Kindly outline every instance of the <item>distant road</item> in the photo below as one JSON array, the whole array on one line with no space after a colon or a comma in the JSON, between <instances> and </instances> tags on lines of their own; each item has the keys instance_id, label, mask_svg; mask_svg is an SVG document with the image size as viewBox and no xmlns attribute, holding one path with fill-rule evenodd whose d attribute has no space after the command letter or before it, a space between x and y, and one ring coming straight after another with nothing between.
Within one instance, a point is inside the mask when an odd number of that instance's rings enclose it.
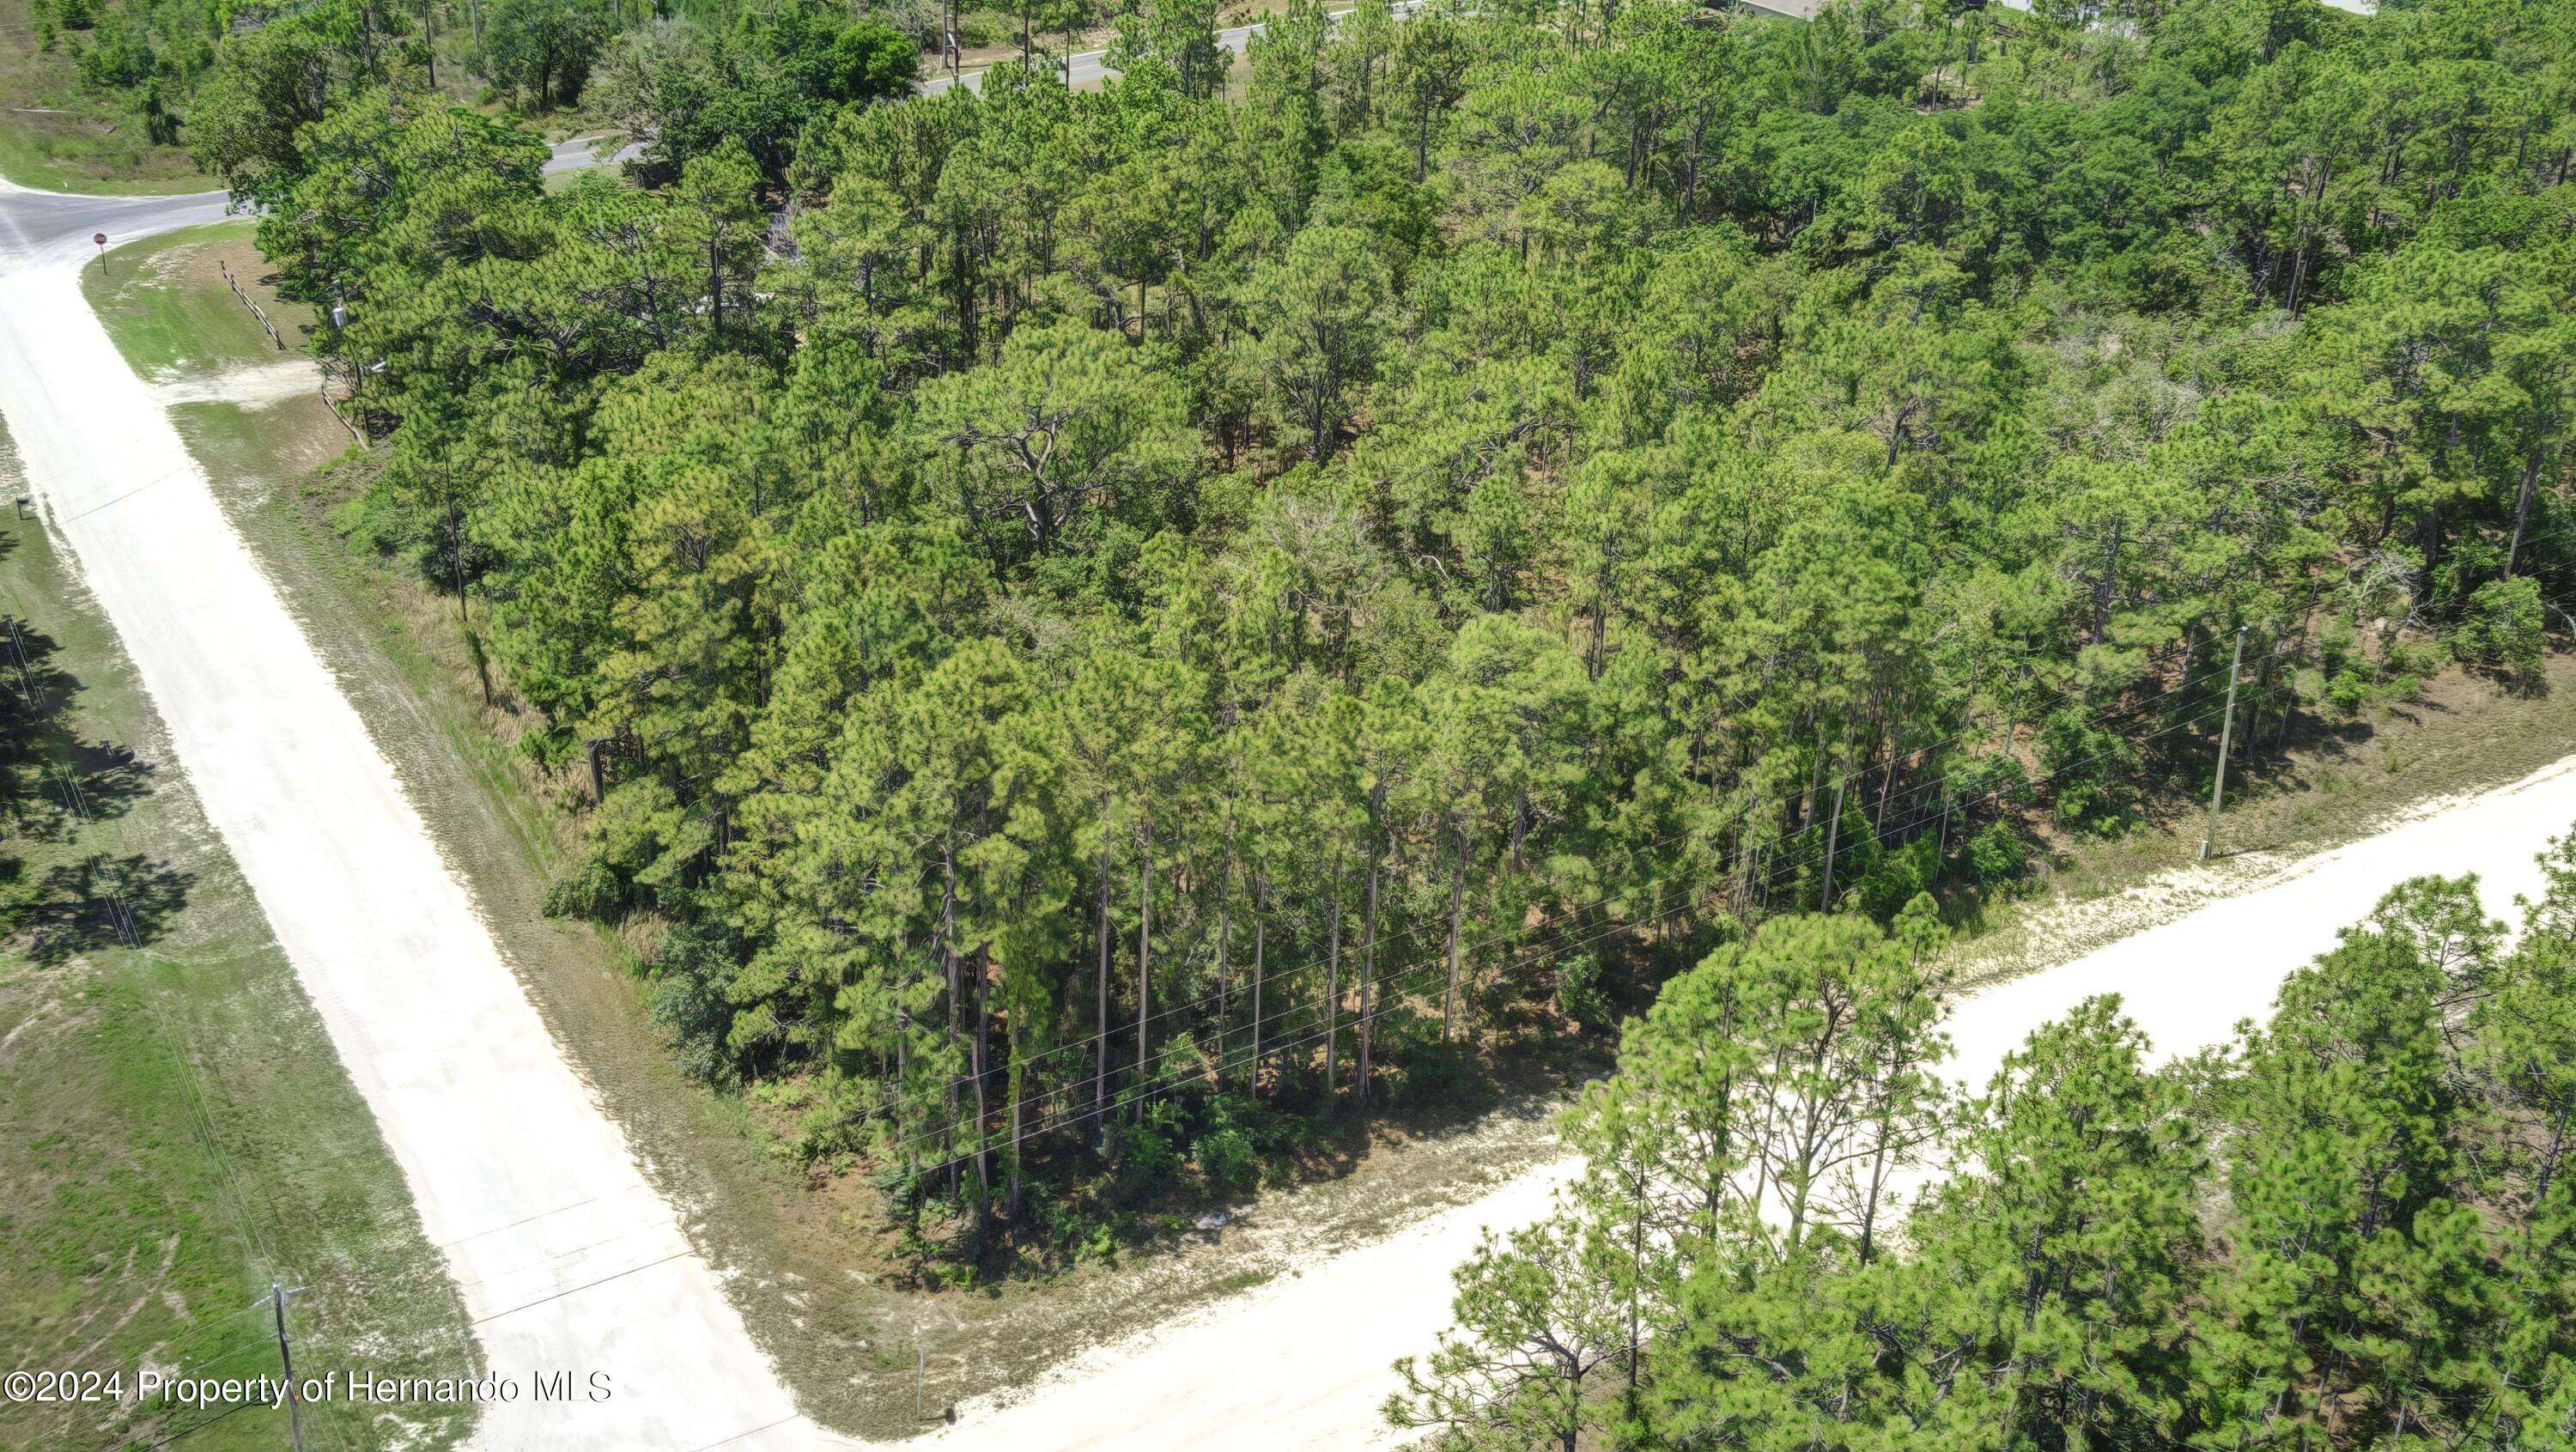
<instances>
[{"instance_id":1,"label":"distant road","mask_svg":"<svg viewBox=\"0 0 2576 1452\"><path fill-rule=\"evenodd\" d=\"M78 255L95 248L89 239L104 232L111 246L181 228L220 221L234 215L228 193L220 190L164 196L104 196L61 193L22 187L0 178L0 252L26 258ZM631 143L606 158L595 154L593 138L579 138L553 144L542 170L550 174L627 161L641 154L641 145Z\"/></svg>"},{"instance_id":2,"label":"distant road","mask_svg":"<svg viewBox=\"0 0 2576 1452\"><path fill-rule=\"evenodd\" d=\"M0 252L22 256L76 254L92 249L91 236L104 232L112 245L182 227L225 219L228 194L218 191L168 196L105 197L58 193L19 187L0 178Z\"/></svg>"}]
</instances>

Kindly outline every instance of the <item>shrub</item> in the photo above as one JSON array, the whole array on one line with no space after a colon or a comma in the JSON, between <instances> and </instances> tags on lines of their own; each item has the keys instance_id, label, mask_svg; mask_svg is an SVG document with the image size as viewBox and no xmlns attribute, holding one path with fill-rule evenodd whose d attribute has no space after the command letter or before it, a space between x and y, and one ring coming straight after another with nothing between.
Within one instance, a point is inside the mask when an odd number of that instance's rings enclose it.
<instances>
[{"instance_id":1,"label":"shrub","mask_svg":"<svg viewBox=\"0 0 2576 1452\"><path fill-rule=\"evenodd\" d=\"M551 882L544 897L543 910L548 917L605 920L615 915L624 905L626 891L614 872L596 857L587 857Z\"/></svg>"},{"instance_id":2,"label":"shrub","mask_svg":"<svg viewBox=\"0 0 2576 1452\"><path fill-rule=\"evenodd\" d=\"M1967 852L1969 869L1981 892L1990 892L2019 876L2027 862L2027 849L2007 823L1997 821L1980 830L1969 842Z\"/></svg>"},{"instance_id":3,"label":"shrub","mask_svg":"<svg viewBox=\"0 0 2576 1452\"><path fill-rule=\"evenodd\" d=\"M1593 954L1575 956L1559 972L1557 987L1557 1004L1562 1013L1585 1027L1600 1028L1616 1022L1616 1011L1610 995L1611 976Z\"/></svg>"},{"instance_id":4,"label":"shrub","mask_svg":"<svg viewBox=\"0 0 2576 1452\"><path fill-rule=\"evenodd\" d=\"M1037 1242L1073 1262L1107 1261L1114 1258L1123 1221L1117 1212L1096 1213L1088 1201L1037 1197L1029 1201Z\"/></svg>"},{"instance_id":5,"label":"shrub","mask_svg":"<svg viewBox=\"0 0 2576 1452\"><path fill-rule=\"evenodd\" d=\"M1259 1158L1251 1136L1242 1129L1229 1127L1215 1130L1201 1136L1191 1146L1191 1155L1201 1179L1211 1194L1228 1197L1248 1191L1257 1185L1259 1177Z\"/></svg>"},{"instance_id":6,"label":"shrub","mask_svg":"<svg viewBox=\"0 0 2576 1452\"><path fill-rule=\"evenodd\" d=\"M2057 779L2056 812L2059 821L2070 828L2109 833L2120 828L2126 821L2125 781L2132 778L2138 765L2138 748L2128 737L2096 725L2081 708L2069 706L2050 715L2039 728L2036 744L2043 772Z\"/></svg>"},{"instance_id":7,"label":"shrub","mask_svg":"<svg viewBox=\"0 0 2576 1452\"><path fill-rule=\"evenodd\" d=\"M1865 912L1882 922L1895 916L1908 902L1931 886L1939 871L1937 837L1927 834L1886 855L1858 885L1855 893Z\"/></svg>"},{"instance_id":8,"label":"shrub","mask_svg":"<svg viewBox=\"0 0 2576 1452\"><path fill-rule=\"evenodd\" d=\"M731 1046L736 1016L721 987L733 969L724 943L702 930L678 927L664 934L649 968L651 984L647 997L649 1018L664 1035L685 1073L706 1082L726 1086L739 1082L741 1065Z\"/></svg>"},{"instance_id":9,"label":"shrub","mask_svg":"<svg viewBox=\"0 0 2576 1452\"><path fill-rule=\"evenodd\" d=\"M2511 681L2526 682L2538 679L2544 651L2545 609L2536 582L2528 577L2491 581L2473 592L2451 642L2455 654L2464 663Z\"/></svg>"},{"instance_id":10,"label":"shrub","mask_svg":"<svg viewBox=\"0 0 2576 1452\"><path fill-rule=\"evenodd\" d=\"M1171 1099L1148 1101L1140 1119L1113 1127L1107 1138L1116 1198L1132 1201L1158 1193L1178 1176L1183 1160L1177 1148L1179 1106Z\"/></svg>"}]
</instances>

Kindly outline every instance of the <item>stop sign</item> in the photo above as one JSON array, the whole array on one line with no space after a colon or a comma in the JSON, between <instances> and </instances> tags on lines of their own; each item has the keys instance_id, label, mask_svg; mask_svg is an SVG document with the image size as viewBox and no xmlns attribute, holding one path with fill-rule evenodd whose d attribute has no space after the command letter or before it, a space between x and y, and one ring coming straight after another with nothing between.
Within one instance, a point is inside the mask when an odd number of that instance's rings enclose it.
<instances>
[{"instance_id":1,"label":"stop sign","mask_svg":"<svg viewBox=\"0 0 2576 1452\"><path fill-rule=\"evenodd\" d=\"M93 240L95 245L104 246L107 240L106 234L102 232L94 234Z\"/></svg>"}]
</instances>

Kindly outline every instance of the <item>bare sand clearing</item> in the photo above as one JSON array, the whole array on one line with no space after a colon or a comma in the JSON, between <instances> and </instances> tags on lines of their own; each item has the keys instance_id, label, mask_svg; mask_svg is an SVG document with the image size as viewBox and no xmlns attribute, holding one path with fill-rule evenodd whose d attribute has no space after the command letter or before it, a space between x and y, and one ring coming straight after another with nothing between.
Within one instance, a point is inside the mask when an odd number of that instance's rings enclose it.
<instances>
[{"instance_id":1,"label":"bare sand clearing","mask_svg":"<svg viewBox=\"0 0 2576 1452\"><path fill-rule=\"evenodd\" d=\"M826 1439L804 1422L669 1205L645 1183L624 1136L572 1071L363 725L232 528L158 400L127 365L81 296L73 263L29 248L0 262L0 407L38 497L135 663L208 814L248 879L403 1171L429 1238L440 1245L463 1292L489 1370L512 1376L607 1373L614 1394L605 1402L520 1400L487 1411L476 1441L494 1448L692 1449L809 1446Z\"/></svg>"},{"instance_id":2,"label":"bare sand clearing","mask_svg":"<svg viewBox=\"0 0 2576 1452\"><path fill-rule=\"evenodd\" d=\"M317 396L322 382L321 372L309 358L294 356L269 364L198 376L177 376L153 380L149 391L164 406L192 403L225 403L253 409L267 407L293 398Z\"/></svg>"}]
</instances>

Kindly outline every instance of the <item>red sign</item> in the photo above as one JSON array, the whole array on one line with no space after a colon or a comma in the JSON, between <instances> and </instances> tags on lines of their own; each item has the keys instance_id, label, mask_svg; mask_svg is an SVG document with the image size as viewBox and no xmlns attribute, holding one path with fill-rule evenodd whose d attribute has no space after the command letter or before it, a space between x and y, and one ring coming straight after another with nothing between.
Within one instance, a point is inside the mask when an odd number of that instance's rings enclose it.
<instances>
[{"instance_id":1,"label":"red sign","mask_svg":"<svg viewBox=\"0 0 2576 1452\"><path fill-rule=\"evenodd\" d=\"M95 244L103 247L107 240L106 234L102 232L94 234L93 240Z\"/></svg>"}]
</instances>

